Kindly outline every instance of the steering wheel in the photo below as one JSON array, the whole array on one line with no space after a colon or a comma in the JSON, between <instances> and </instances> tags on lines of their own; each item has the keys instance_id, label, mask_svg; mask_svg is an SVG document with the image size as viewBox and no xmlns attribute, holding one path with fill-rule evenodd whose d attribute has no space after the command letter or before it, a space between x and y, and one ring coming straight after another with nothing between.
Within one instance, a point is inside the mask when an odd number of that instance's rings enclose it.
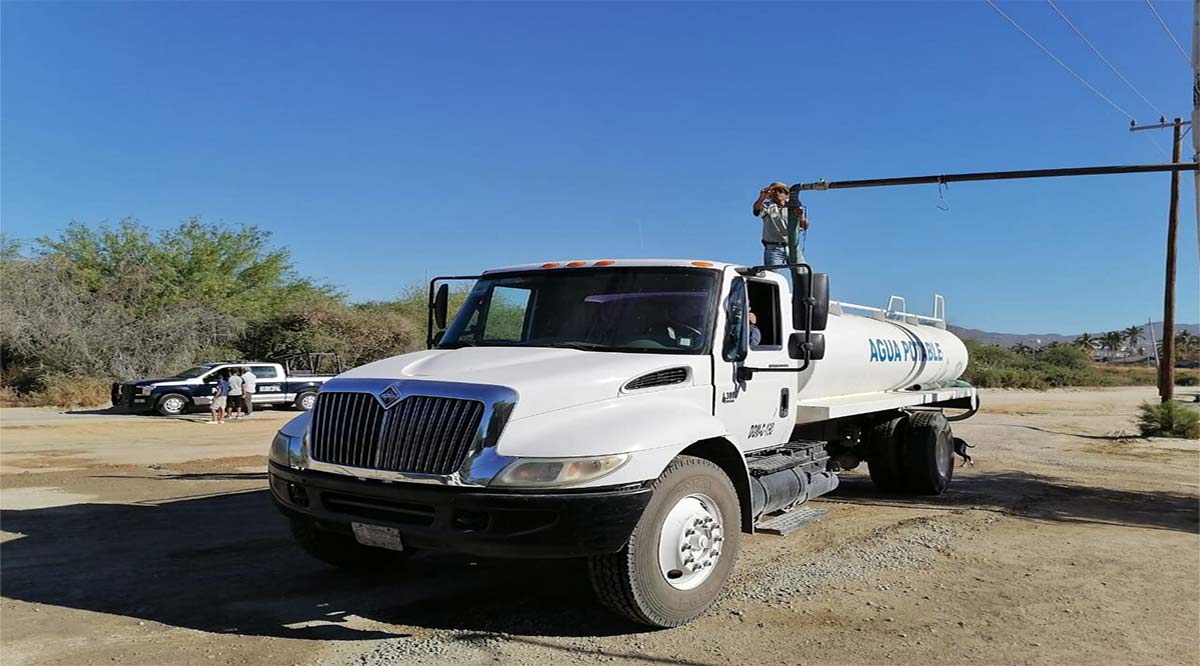
<instances>
[{"instance_id":1,"label":"steering wheel","mask_svg":"<svg viewBox=\"0 0 1200 666\"><path fill-rule=\"evenodd\" d=\"M691 334L689 337L698 342L704 340L704 333L698 328L672 320L667 320L663 322L663 327L667 330L668 334L674 333L673 339L677 341L681 338L678 333L679 330ZM696 346L694 342L692 346Z\"/></svg>"}]
</instances>

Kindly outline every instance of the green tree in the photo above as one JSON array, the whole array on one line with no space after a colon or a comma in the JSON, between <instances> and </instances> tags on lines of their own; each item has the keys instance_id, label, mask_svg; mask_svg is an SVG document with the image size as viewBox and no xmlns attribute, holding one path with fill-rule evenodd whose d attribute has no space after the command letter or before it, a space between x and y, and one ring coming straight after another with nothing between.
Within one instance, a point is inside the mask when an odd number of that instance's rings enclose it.
<instances>
[{"instance_id":1,"label":"green tree","mask_svg":"<svg viewBox=\"0 0 1200 666\"><path fill-rule=\"evenodd\" d=\"M139 316L149 316L163 309L185 303L197 304L230 315L256 316L276 311L284 304L302 295L336 295L332 289L295 275L289 251L270 246L270 232L251 226L232 228L207 224L194 217L169 230L154 235L148 227L133 219L125 219L115 226L103 225L93 228L73 223L56 238L38 238L36 248L40 256L62 267L89 292L120 303Z\"/></svg>"}]
</instances>

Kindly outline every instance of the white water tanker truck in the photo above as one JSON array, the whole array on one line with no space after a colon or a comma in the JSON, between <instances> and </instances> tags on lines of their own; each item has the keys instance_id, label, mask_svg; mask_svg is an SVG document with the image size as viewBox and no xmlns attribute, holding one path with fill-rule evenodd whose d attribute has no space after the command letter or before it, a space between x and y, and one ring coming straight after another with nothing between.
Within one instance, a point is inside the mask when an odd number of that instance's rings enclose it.
<instances>
[{"instance_id":1,"label":"white water tanker truck","mask_svg":"<svg viewBox=\"0 0 1200 666\"><path fill-rule=\"evenodd\" d=\"M787 534L814 516L803 503L837 488L837 473L866 462L874 485L891 493L939 494L952 482L954 439L944 409L967 417L979 407L975 389L957 380L968 364L967 349L944 325L944 304L936 298L933 317L911 315L894 298L887 308L866 308L828 300L828 276L791 264L792 282L771 269L692 260L604 260L555 262L494 269L479 276L434 279L430 285L428 349L371 363L339 375L322 386L315 408L284 425L271 444L269 469L272 494L302 548L337 566L380 568L417 549L501 557L586 558L596 594L607 607L635 621L662 628L684 624L709 608L727 581L744 533ZM474 280L463 305L447 327L448 280Z\"/></svg>"}]
</instances>

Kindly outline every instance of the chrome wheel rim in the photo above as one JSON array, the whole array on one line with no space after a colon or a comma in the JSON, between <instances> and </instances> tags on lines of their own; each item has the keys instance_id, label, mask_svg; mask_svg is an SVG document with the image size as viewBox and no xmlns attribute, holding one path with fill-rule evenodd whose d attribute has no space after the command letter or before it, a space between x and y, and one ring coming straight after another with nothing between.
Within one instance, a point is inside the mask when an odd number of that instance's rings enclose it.
<instances>
[{"instance_id":1,"label":"chrome wheel rim","mask_svg":"<svg viewBox=\"0 0 1200 666\"><path fill-rule=\"evenodd\" d=\"M182 411L183 407L183 399L173 397L165 400L163 404L165 410L171 413L178 413Z\"/></svg>"},{"instance_id":2,"label":"chrome wheel rim","mask_svg":"<svg viewBox=\"0 0 1200 666\"><path fill-rule=\"evenodd\" d=\"M308 394L301 398L301 405L303 409L307 410L311 410L315 406L316 398L315 394Z\"/></svg>"},{"instance_id":3,"label":"chrome wheel rim","mask_svg":"<svg viewBox=\"0 0 1200 666\"><path fill-rule=\"evenodd\" d=\"M722 515L716 502L710 497L701 493L694 493L681 498L668 513L664 520L659 542L659 567L665 581L677 590L689 590L698 587L712 574L720 557L724 540Z\"/></svg>"}]
</instances>

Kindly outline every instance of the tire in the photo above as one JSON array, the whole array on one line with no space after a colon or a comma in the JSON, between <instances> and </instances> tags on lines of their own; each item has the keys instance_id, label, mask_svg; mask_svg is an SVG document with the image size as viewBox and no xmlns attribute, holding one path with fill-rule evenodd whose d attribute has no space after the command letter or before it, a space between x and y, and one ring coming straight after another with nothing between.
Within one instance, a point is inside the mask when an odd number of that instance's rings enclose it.
<instances>
[{"instance_id":1,"label":"tire","mask_svg":"<svg viewBox=\"0 0 1200 666\"><path fill-rule=\"evenodd\" d=\"M906 487L909 492L922 495L938 495L945 491L952 481L954 466L953 444L954 440L949 423L941 412L916 412L911 415L908 429L905 474Z\"/></svg>"},{"instance_id":2,"label":"tire","mask_svg":"<svg viewBox=\"0 0 1200 666\"><path fill-rule=\"evenodd\" d=\"M901 414L875 425L869 432L867 438L867 453L868 471L874 485L879 490L885 492L900 492L906 489L904 465L908 416Z\"/></svg>"},{"instance_id":3,"label":"tire","mask_svg":"<svg viewBox=\"0 0 1200 666\"><path fill-rule=\"evenodd\" d=\"M191 404L190 399L183 395L179 394L167 394L159 398L156 404L155 411L164 416L177 416L185 412Z\"/></svg>"},{"instance_id":4,"label":"tire","mask_svg":"<svg viewBox=\"0 0 1200 666\"><path fill-rule=\"evenodd\" d=\"M396 551L366 546L359 543L351 536L322 529L309 520L293 518L289 521L293 538L307 554L329 565L343 569L382 572L387 567L397 565L412 554L411 550Z\"/></svg>"},{"instance_id":5,"label":"tire","mask_svg":"<svg viewBox=\"0 0 1200 666\"><path fill-rule=\"evenodd\" d=\"M593 587L600 601L612 611L638 623L662 628L681 626L705 612L722 592L736 559L741 535L741 515L737 495L731 481L721 468L708 460L681 455L673 461L654 483L652 497L624 548L616 554L589 557L589 572ZM677 568L665 569L680 563L688 570ZM702 565L692 570L698 559ZM681 543L679 554L673 549ZM710 522L701 522L706 514Z\"/></svg>"},{"instance_id":6,"label":"tire","mask_svg":"<svg viewBox=\"0 0 1200 666\"><path fill-rule=\"evenodd\" d=\"M317 397L317 392L313 391L306 391L298 394L291 405L295 410L304 411L310 411L315 406Z\"/></svg>"}]
</instances>

